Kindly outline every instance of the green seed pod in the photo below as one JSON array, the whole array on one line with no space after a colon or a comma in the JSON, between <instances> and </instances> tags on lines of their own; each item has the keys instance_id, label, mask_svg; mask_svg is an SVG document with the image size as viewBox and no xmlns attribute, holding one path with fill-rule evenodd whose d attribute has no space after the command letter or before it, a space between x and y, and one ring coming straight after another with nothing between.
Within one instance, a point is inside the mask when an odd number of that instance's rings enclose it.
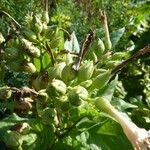
<instances>
[{"instance_id":1,"label":"green seed pod","mask_svg":"<svg viewBox=\"0 0 150 150\"><path fill-rule=\"evenodd\" d=\"M12 148L18 147L21 146L23 141L22 140L21 136L18 132L9 130L5 132L4 137L4 141L7 147Z\"/></svg>"},{"instance_id":2,"label":"green seed pod","mask_svg":"<svg viewBox=\"0 0 150 150\"><path fill-rule=\"evenodd\" d=\"M56 96L57 97L61 96L65 94L67 89L66 85L63 81L55 79L54 78L50 84L49 84L47 88L47 92L50 97L52 96Z\"/></svg>"},{"instance_id":3,"label":"green seed pod","mask_svg":"<svg viewBox=\"0 0 150 150\"><path fill-rule=\"evenodd\" d=\"M116 67L116 66L120 64L120 61L116 61L118 60L114 61L108 61L104 67L106 69L112 69Z\"/></svg>"},{"instance_id":4,"label":"green seed pod","mask_svg":"<svg viewBox=\"0 0 150 150\"><path fill-rule=\"evenodd\" d=\"M64 82L66 82L74 80L77 74L77 73L72 67L73 64L68 64L70 65L66 65L62 71L62 73L61 77Z\"/></svg>"},{"instance_id":5,"label":"green seed pod","mask_svg":"<svg viewBox=\"0 0 150 150\"><path fill-rule=\"evenodd\" d=\"M99 38L98 41L98 50L99 50L101 54L103 54L105 50L105 46L102 40Z\"/></svg>"},{"instance_id":6,"label":"green seed pod","mask_svg":"<svg viewBox=\"0 0 150 150\"><path fill-rule=\"evenodd\" d=\"M5 58L10 60L17 59L19 55L19 50L17 48L13 47L11 48L6 48L5 51Z\"/></svg>"},{"instance_id":7,"label":"green seed pod","mask_svg":"<svg viewBox=\"0 0 150 150\"><path fill-rule=\"evenodd\" d=\"M0 43L1 45L4 41L5 43L5 40L1 32L0 33Z\"/></svg>"},{"instance_id":8,"label":"green seed pod","mask_svg":"<svg viewBox=\"0 0 150 150\"><path fill-rule=\"evenodd\" d=\"M112 76L111 73L111 71L107 71L103 73L98 75L98 76L93 79L93 84L91 85L89 90L92 91L94 89L102 89L109 81Z\"/></svg>"},{"instance_id":9,"label":"green seed pod","mask_svg":"<svg viewBox=\"0 0 150 150\"><path fill-rule=\"evenodd\" d=\"M10 98L12 94L12 91L8 88L10 87L4 86L2 87L0 87L0 99L5 100Z\"/></svg>"},{"instance_id":10,"label":"green seed pod","mask_svg":"<svg viewBox=\"0 0 150 150\"><path fill-rule=\"evenodd\" d=\"M32 29L37 35L41 33L43 28L43 26L39 17L35 16L33 16L32 25Z\"/></svg>"},{"instance_id":11,"label":"green seed pod","mask_svg":"<svg viewBox=\"0 0 150 150\"><path fill-rule=\"evenodd\" d=\"M39 90L39 95L37 97L38 101L41 101L42 103L46 103L48 99L48 94L44 92L40 91Z\"/></svg>"},{"instance_id":12,"label":"green seed pod","mask_svg":"<svg viewBox=\"0 0 150 150\"><path fill-rule=\"evenodd\" d=\"M46 89L46 88L48 84L48 76L47 72L43 72L42 74L39 74L37 78L32 81L32 85L36 91L38 91L42 89Z\"/></svg>"},{"instance_id":13,"label":"green seed pod","mask_svg":"<svg viewBox=\"0 0 150 150\"><path fill-rule=\"evenodd\" d=\"M55 121L57 114L56 110L53 108L45 108L42 113L41 116L43 124L47 125L51 125L53 122L55 125Z\"/></svg>"},{"instance_id":14,"label":"green seed pod","mask_svg":"<svg viewBox=\"0 0 150 150\"><path fill-rule=\"evenodd\" d=\"M34 66L35 65L30 62L26 62L26 60L23 64L23 71L27 72L32 74L36 72L36 67Z\"/></svg>"},{"instance_id":15,"label":"green seed pod","mask_svg":"<svg viewBox=\"0 0 150 150\"><path fill-rule=\"evenodd\" d=\"M43 22L44 23L48 24L49 22L49 16L48 11L44 11L42 14L42 18L41 18Z\"/></svg>"},{"instance_id":16,"label":"green seed pod","mask_svg":"<svg viewBox=\"0 0 150 150\"><path fill-rule=\"evenodd\" d=\"M37 40L36 34L31 30L29 29L24 29L23 32L24 36L30 41L32 42L36 42Z\"/></svg>"},{"instance_id":17,"label":"green seed pod","mask_svg":"<svg viewBox=\"0 0 150 150\"><path fill-rule=\"evenodd\" d=\"M34 45L33 46L31 42L25 39L22 39L22 41L24 48L25 52L29 55L33 57L40 57L40 50L36 47Z\"/></svg>"},{"instance_id":18,"label":"green seed pod","mask_svg":"<svg viewBox=\"0 0 150 150\"><path fill-rule=\"evenodd\" d=\"M55 66L49 69L48 73L49 75L49 79L51 80L55 78L60 79L61 77L62 71L64 68L66 64L64 62L60 62L62 63L55 64Z\"/></svg>"},{"instance_id":19,"label":"green seed pod","mask_svg":"<svg viewBox=\"0 0 150 150\"><path fill-rule=\"evenodd\" d=\"M80 69L79 67L78 76L78 82L80 83L87 80L91 78L93 73L94 69L93 61L89 61L81 65Z\"/></svg>"},{"instance_id":20,"label":"green seed pod","mask_svg":"<svg viewBox=\"0 0 150 150\"><path fill-rule=\"evenodd\" d=\"M69 98L70 103L74 106L80 106L83 102L85 100L88 98L88 92L84 87L80 86L77 86L73 88L69 93L68 100Z\"/></svg>"}]
</instances>

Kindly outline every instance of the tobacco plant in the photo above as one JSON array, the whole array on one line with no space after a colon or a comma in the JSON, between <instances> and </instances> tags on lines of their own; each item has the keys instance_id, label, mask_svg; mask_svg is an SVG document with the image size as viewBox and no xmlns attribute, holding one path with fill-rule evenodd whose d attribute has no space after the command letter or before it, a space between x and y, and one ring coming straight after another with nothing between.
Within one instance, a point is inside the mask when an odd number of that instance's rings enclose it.
<instances>
[{"instance_id":1,"label":"tobacco plant","mask_svg":"<svg viewBox=\"0 0 150 150\"><path fill-rule=\"evenodd\" d=\"M64 29L62 25L55 25L49 26L49 19L48 10L42 12L26 16L26 26L21 25L6 12L1 11L2 14L9 17L13 22L14 26L6 37L0 34L0 55L1 77L0 98L1 108L6 114L9 110L8 116L1 120L0 124L0 140L4 149L8 148L13 149L41 149L45 150L50 149L87 149L91 150L104 149L132 149L131 143L136 150L138 148L143 150L142 146L148 150L150 145L149 142L149 133L143 129L146 136L142 137L131 133L130 126L128 131L124 130L123 121L118 121L115 112L112 116L107 110L112 108L109 103L113 98L113 94L118 83L118 77L117 73L132 60L136 59L149 51L150 46L145 47L132 56L127 51L117 52L112 52L112 46L118 42L125 29L118 29L112 43L110 39L107 20L105 11L100 11L100 19L102 23L104 31L104 37L95 38L95 34L94 29L90 29L86 35L82 45L79 44L75 32L71 34ZM27 86L16 87L6 82L6 74L8 70L14 73L24 73L26 77ZM136 105L129 106L127 107L134 109ZM116 119L120 124L113 120ZM122 125L123 130L120 129Z\"/></svg>"}]
</instances>

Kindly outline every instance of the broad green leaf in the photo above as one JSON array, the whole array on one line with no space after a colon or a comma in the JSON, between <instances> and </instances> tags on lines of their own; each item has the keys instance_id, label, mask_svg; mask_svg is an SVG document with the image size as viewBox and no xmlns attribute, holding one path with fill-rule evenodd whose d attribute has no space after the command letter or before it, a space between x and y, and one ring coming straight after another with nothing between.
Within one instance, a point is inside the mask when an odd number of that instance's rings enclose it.
<instances>
[{"instance_id":1,"label":"broad green leaf","mask_svg":"<svg viewBox=\"0 0 150 150\"><path fill-rule=\"evenodd\" d=\"M118 80L118 76L117 74L115 78L112 82L111 80L111 83L107 84L102 90L101 89L97 96L101 96L105 97L108 101L111 101L112 98L117 84Z\"/></svg>"},{"instance_id":2,"label":"broad green leaf","mask_svg":"<svg viewBox=\"0 0 150 150\"><path fill-rule=\"evenodd\" d=\"M47 53L46 52L42 58L42 60L43 68L44 68L48 66L51 60L50 59L50 55Z\"/></svg>"},{"instance_id":3,"label":"broad green leaf","mask_svg":"<svg viewBox=\"0 0 150 150\"><path fill-rule=\"evenodd\" d=\"M65 49L71 52L79 53L80 49L80 47L76 36L74 30L73 33L71 35L71 40L66 40L64 46Z\"/></svg>"},{"instance_id":4,"label":"broad green leaf","mask_svg":"<svg viewBox=\"0 0 150 150\"><path fill-rule=\"evenodd\" d=\"M126 102L123 100L119 98L115 97L114 97L112 101L112 105L116 107L117 109L122 111L127 109L130 108L137 108L137 106L130 103Z\"/></svg>"},{"instance_id":5,"label":"broad green leaf","mask_svg":"<svg viewBox=\"0 0 150 150\"><path fill-rule=\"evenodd\" d=\"M38 73L39 71L40 73L41 65L40 59L34 58L33 62L34 60L34 64Z\"/></svg>"},{"instance_id":6,"label":"broad green leaf","mask_svg":"<svg viewBox=\"0 0 150 150\"><path fill-rule=\"evenodd\" d=\"M125 27L124 27L120 29L119 29L116 31L110 34L110 36L113 48L117 45L120 39L123 35L125 31Z\"/></svg>"}]
</instances>

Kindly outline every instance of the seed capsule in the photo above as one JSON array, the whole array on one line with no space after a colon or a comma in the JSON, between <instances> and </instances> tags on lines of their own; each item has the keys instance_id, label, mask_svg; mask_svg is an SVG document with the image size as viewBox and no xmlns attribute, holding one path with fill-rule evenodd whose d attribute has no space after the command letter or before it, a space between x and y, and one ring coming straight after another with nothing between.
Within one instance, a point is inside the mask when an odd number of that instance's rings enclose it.
<instances>
[{"instance_id":1,"label":"seed capsule","mask_svg":"<svg viewBox=\"0 0 150 150\"><path fill-rule=\"evenodd\" d=\"M32 22L32 29L37 35L42 32L43 26L39 17L35 16L34 15Z\"/></svg>"},{"instance_id":2,"label":"seed capsule","mask_svg":"<svg viewBox=\"0 0 150 150\"><path fill-rule=\"evenodd\" d=\"M78 81L79 83L87 80L91 78L93 73L94 69L93 61L89 61L83 64L82 65L79 69L78 74Z\"/></svg>"},{"instance_id":3,"label":"seed capsule","mask_svg":"<svg viewBox=\"0 0 150 150\"><path fill-rule=\"evenodd\" d=\"M84 87L80 86L77 86L73 88L69 93L69 94L68 98L71 104L75 106L80 106L83 102L85 100L88 98L88 92Z\"/></svg>"},{"instance_id":4,"label":"seed capsule","mask_svg":"<svg viewBox=\"0 0 150 150\"><path fill-rule=\"evenodd\" d=\"M12 91L8 88L10 87L4 86L2 87L0 87L0 99L5 100L10 98L12 94Z\"/></svg>"},{"instance_id":5,"label":"seed capsule","mask_svg":"<svg viewBox=\"0 0 150 150\"><path fill-rule=\"evenodd\" d=\"M25 29L24 28L23 33L28 40L32 42L36 42L37 40L36 34L31 30L29 29Z\"/></svg>"},{"instance_id":6,"label":"seed capsule","mask_svg":"<svg viewBox=\"0 0 150 150\"><path fill-rule=\"evenodd\" d=\"M75 79L77 73L72 67L73 64L68 64L70 65L66 65L62 71L62 73L61 77L64 82L73 81L71 80Z\"/></svg>"},{"instance_id":7,"label":"seed capsule","mask_svg":"<svg viewBox=\"0 0 150 150\"><path fill-rule=\"evenodd\" d=\"M53 96L57 96L57 97L61 96L65 94L67 89L66 85L63 81L55 79L54 78L50 84L49 84L47 88L47 92L50 97Z\"/></svg>"},{"instance_id":8,"label":"seed capsule","mask_svg":"<svg viewBox=\"0 0 150 150\"><path fill-rule=\"evenodd\" d=\"M36 67L34 66L35 65L30 62L24 62L23 65L23 69L24 71L32 74L36 72Z\"/></svg>"}]
</instances>

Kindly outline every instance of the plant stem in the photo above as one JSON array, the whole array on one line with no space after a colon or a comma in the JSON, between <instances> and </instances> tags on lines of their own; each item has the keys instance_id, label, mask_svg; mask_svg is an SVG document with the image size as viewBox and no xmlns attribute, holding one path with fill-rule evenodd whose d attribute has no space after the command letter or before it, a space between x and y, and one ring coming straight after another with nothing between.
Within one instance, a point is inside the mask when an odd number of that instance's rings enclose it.
<instances>
[{"instance_id":1,"label":"plant stem","mask_svg":"<svg viewBox=\"0 0 150 150\"><path fill-rule=\"evenodd\" d=\"M0 16L4 15L11 19L20 29L21 27L21 26L11 15L6 12L2 10L0 10Z\"/></svg>"},{"instance_id":2,"label":"plant stem","mask_svg":"<svg viewBox=\"0 0 150 150\"><path fill-rule=\"evenodd\" d=\"M78 55L78 59L76 63L73 65L73 69L77 71L78 71L78 70L83 59L90 45L93 40L94 36L94 31L93 33L92 29L90 29L87 34L84 42L80 51Z\"/></svg>"},{"instance_id":3,"label":"plant stem","mask_svg":"<svg viewBox=\"0 0 150 150\"><path fill-rule=\"evenodd\" d=\"M150 44L149 44L146 46L142 49L141 49L128 59L123 62L114 68L111 72L111 74L115 74L125 67L131 62L138 59L140 57L147 53L150 53Z\"/></svg>"}]
</instances>

